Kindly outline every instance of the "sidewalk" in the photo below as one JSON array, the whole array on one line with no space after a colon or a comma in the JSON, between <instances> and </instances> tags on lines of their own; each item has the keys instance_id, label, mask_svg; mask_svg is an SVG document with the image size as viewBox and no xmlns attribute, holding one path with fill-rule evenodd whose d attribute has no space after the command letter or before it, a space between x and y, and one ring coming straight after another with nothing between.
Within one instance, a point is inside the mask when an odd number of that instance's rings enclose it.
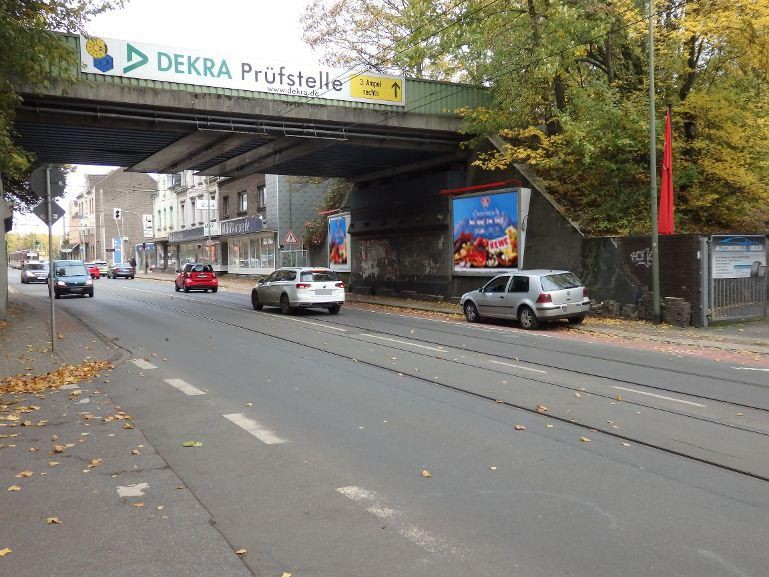
<instances>
[{"instance_id":1,"label":"sidewalk","mask_svg":"<svg viewBox=\"0 0 769 577\"><path fill-rule=\"evenodd\" d=\"M578 327L560 324L547 327L543 330L595 333L623 339L636 340L701 348L769 355L769 320L746 322L712 326L707 328L679 328L669 324L655 325L647 321L638 321L589 317ZM464 319L460 307L455 304L444 302L421 301L394 297L386 297L362 295L348 292L346 298L348 302L380 308L405 309L456 320ZM224 275L219 277L220 287L226 290L248 294L255 283L253 279ZM173 283L174 273L152 272L146 275L139 273L136 277Z\"/></svg>"},{"instance_id":2,"label":"sidewalk","mask_svg":"<svg viewBox=\"0 0 769 577\"><path fill-rule=\"evenodd\" d=\"M0 325L0 501L0 575L20 577L107 575L114 577L202 577L206 576L247 577L251 575L219 532L212 526L209 514L134 424L128 408L117 407L101 388L131 386L122 366L111 371L112 363L127 359L128 354L106 342L63 310L57 310L56 354L50 353L49 300L27 296L15 290L11 292L9 321Z\"/></svg>"}]
</instances>

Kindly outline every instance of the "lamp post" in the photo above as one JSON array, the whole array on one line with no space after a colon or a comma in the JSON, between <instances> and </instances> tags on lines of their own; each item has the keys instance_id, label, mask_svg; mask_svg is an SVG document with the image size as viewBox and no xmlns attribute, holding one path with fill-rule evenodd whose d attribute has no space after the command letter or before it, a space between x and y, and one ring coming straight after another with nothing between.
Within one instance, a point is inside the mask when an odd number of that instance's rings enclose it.
<instances>
[{"instance_id":1,"label":"lamp post","mask_svg":"<svg viewBox=\"0 0 769 577\"><path fill-rule=\"evenodd\" d=\"M655 23L654 0L648 0L648 50L649 72L649 126L650 154L649 158L650 188L651 238L652 262L652 319L655 324L661 323L660 304L660 280L659 261L658 230L656 164L656 122L655 99L654 52L654 29Z\"/></svg>"}]
</instances>

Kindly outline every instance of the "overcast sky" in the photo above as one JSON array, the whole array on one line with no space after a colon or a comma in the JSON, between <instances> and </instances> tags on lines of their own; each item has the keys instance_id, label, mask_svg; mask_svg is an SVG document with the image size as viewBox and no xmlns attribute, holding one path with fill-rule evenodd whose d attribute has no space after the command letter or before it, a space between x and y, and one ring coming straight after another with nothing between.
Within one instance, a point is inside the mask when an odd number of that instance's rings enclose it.
<instances>
[{"instance_id":1,"label":"overcast sky","mask_svg":"<svg viewBox=\"0 0 769 577\"><path fill-rule=\"evenodd\" d=\"M128 0L124 9L99 16L87 27L89 34L177 47L203 48L219 52L231 52L255 55L266 53L277 60L298 64L314 64L320 61L320 55L315 53L301 40L302 34L299 19L309 0L216 0L207 2L184 0ZM81 167L68 181L67 198L74 196L84 189L84 173L104 173L110 169L102 167ZM47 231L46 227L33 215L15 215L13 232ZM63 218L54 228L54 234L62 234ZM65 209L66 199L61 202Z\"/></svg>"}]
</instances>

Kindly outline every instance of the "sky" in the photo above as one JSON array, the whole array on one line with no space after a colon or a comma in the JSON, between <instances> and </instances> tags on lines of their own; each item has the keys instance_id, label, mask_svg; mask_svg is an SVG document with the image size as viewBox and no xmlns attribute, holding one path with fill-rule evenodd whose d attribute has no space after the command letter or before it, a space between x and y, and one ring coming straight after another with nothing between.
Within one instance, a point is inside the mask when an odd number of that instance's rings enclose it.
<instances>
[{"instance_id":1,"label":"sky","mask_svg":"<svg viewBox=\"0 0 769 577\"><path fill-rule=\"evenodd\" d=\"M218 0L212 1L192 0L127 0L123 9L98 16L87 26L88 34L177 47L202 48L217 52L232 52L257 55L264 51L279 60L294 64L314 64L320 61L320 55L313 52L302 40L300 17L310 0ZM98 174L108 172L110 167L81 167L69 177L65 199L60 202L65 209L69 199L83 190L85 173ZM35 215L15 215L13 232L44 232L48 229ZM63 218L54 227L54 234L61 234L63 230Z\"/></svg>"}]
</instances>

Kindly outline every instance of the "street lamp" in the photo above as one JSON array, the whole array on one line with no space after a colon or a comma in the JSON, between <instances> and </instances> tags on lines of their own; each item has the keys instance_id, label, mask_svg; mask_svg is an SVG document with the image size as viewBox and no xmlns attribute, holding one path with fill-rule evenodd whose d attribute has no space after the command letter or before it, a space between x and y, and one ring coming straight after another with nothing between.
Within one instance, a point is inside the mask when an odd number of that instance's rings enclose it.
<instances>
[{"instance_id":1,"label":"street lamp","mask_svg":"<svg viewBox=\"0 0 769 577\"><path fill-rule=\"evenodd\" d=\"M650 202L651 224L652 274L652 319L655 324L661 323L660 304L660 282L659 259L658 232L656 165L656 123L655 100L654 53L654 27L655 23L654 0L648 0L648 15L649 19L648 26L649 96L649 128L650 150L649 162L650 172Z\"/></svg>"}]
</instances>

